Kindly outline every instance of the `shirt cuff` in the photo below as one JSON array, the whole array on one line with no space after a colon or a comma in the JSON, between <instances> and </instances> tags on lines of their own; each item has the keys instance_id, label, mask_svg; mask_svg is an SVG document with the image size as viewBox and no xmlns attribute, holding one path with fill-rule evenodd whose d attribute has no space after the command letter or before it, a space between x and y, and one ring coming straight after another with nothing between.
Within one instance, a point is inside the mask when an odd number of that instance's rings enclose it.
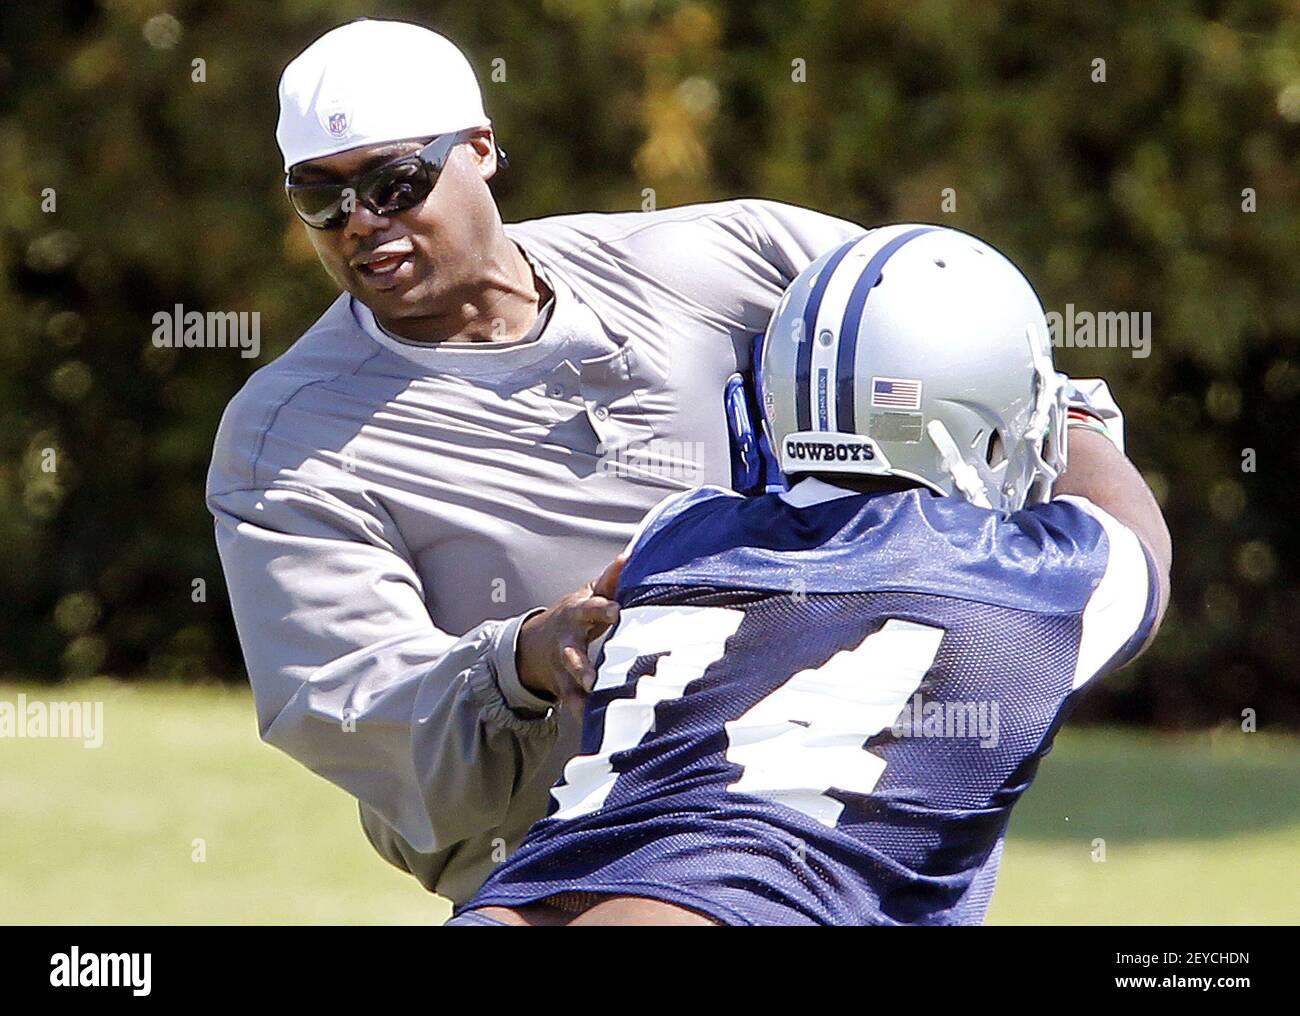
<instances>
[{"instance_id":1,"label":"shirt cuff","mask_svg":"<svg viewBox=\"0 0 1300 1016\"><path fill-rule=\"evenodd\" d=\"M500 625L494 637L490 655L493 672L500 692L507 705L514 711L520 713L546 715L558 703L554 699L537 694L523 685L518 674L516 659L518 633L523 622L535 614L542 612L546 608L538 607Z\"/></svg>"}]
</instances>

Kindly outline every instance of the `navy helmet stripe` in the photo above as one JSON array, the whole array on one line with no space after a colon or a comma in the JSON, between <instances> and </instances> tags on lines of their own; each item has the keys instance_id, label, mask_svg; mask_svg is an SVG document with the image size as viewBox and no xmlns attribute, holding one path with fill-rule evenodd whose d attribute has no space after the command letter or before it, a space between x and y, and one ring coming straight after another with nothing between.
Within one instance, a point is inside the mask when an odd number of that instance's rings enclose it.
<instances>
[{"instance_id":1,"label":"navy helmet stripe","mask_svg":"<svg viewBox=\"0 0 1300 1016\"><path fill-rule=\"evenodd\" d=\"M836 405L837 427L840 432L856 432L854 376L858 333L865 304L871 291L878 282L886 262L901 247L913 239L940 227L927 226L910 230L895 237L882 246L867 264L854 287L847 303L838 343L836 367Z\"/></svg>"},{"instance_id":2,"label":"navy helmet stripe","mask_svg":"<svg viewBox=\"0 0 1300 1016\"><path fill-rule=\"evenodd\" d=\"M803 320L803 333L800 337L796 361L795 383L797 427L801 431L812 431L811 386L811 364L814 346L817 315L828 284L835 270L849 251L861 241L862 237L858 237L845 243L830 257L820 273L805 305Z\"/></svg>"}]
</instances>

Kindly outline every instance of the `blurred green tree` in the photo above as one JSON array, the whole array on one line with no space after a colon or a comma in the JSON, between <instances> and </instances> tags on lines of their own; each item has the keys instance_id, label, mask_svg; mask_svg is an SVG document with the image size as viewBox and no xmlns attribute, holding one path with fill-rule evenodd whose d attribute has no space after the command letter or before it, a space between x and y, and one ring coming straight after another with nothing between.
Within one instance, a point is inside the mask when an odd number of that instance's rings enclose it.
<instances>
[{"instance_id":1,"label":"blurred green tree","mask_svg":"<svg viewBox=\"0 0 1300 1016\"><path fill-rule=\"evenodd\" d=\"M296 0L273 5L193 0L70 0L0 7L0 412L0 670L49 678L105 671L183 679L240 675L240 662L202 494L211 441L223 406L253 368L288 347L333 295L283 200L273 134L279 69L318 33L360 15L417 20L452 36L473 59L512 169L495 185L507 220L578 210L617 210L755 194L804 204L865 223L929 220L977 232L1025 266L1050 311L1151 312L1150 356L1123 349L1062 348L1058 362L1072 374L1108 376L1130 419L1130 451L1161 498L1175 536L1174 606L1153 651L1088 699L1087 714L1170 726L1235 721L1250 707L1264 724L1300 725L1300 670L1291 659L1300 613L1296 414L1300 404L1300 204L1296 171L1300 97L1300 22L1284 0L1006 3L659 0L427 3ZM151 345L152 315L179 304L191 309L259 310L263 348L258 361L220 350L168 351Z\"/></svg>"}]
</instances>

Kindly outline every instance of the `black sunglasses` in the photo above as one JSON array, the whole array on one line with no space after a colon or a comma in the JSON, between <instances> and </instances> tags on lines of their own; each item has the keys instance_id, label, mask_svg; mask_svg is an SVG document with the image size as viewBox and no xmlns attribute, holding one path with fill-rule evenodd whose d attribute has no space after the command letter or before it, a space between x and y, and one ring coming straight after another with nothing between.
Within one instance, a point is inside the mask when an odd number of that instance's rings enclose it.
<instances>
[{"instance_id":1,"label":"black sunglasses","mask_svg":"<svg viewBox=\"0 0 1300 1016\"><path fill-rule=\"evenodd\" d=\"M286 177L285 190L298 217L311 228L329 230L342 227L358 202L377 215L392 215L413 208L425 200L435 185L453 149L471 137L473 131L460 131L437 136L417 152L386 163L350 181L294 183L292 169ZM498 164L502 167L508 165L504 151L497 147Z\"/></svg>"}]
</instances>

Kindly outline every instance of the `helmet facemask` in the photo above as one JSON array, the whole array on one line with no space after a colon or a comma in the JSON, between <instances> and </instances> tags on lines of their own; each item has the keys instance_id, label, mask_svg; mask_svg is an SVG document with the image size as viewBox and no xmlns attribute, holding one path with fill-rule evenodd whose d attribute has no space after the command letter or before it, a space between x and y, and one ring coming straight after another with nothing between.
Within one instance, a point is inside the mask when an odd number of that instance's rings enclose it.
<instances>
[{"instance_id":1,"label":"helmet facemask","mask_svg":"<svg viewBox=\"0 0 1300 1016\"><path fill-rule=\"evenodd\" d=\"M964 454L945 423L935 418L927 423L927 435L938 454L938 471L945 481L939 489L953 496L961 496L976 506L1011 511L1050 500L1054 484L1066 467L1067 381L1057 372L1030 324L1026 328L1034 371L1032 402L1009 420L986 420L990 427L988 442L971 454ZM1003 454L995 458L991 453L996 438Z\"/></svg>"},{"instance_id":2,"label":"helmet facemask","mask_svg":"<svg viewBox=\"0 0 1300 1016\"><path fill-rule=\"evenodd\" d=\"M1034 323L1025 326L1033 360L1035 388L1034 409L1022 440L1031 455L1024 498L1015 508L1044 503L1050 500L1055 483L1064 472L1067 464L1067 440L1068 384L1065 376L1056 372L1051 358L1035 334Z\"/></svg>"}]
</instances>

